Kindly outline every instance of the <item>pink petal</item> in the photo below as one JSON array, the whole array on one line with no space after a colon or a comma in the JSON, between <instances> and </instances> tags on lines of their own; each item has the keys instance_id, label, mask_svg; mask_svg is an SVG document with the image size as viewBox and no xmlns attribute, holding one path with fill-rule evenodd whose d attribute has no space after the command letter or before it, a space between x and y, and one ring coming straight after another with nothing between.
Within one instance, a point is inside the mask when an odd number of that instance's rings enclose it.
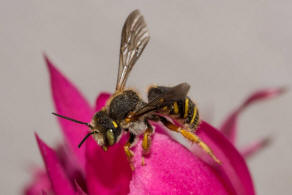
<instances>
[{"instance_id":1,"label":"pink petal","mask_svg":"<svg viewBox=\"0 0 292 195\"><path fill-rule=\"evenodd\" d=\"M97 111L103 108L105 105L108 99L109 97L110 99L111 94L106 92L101 92L103 93L100 93L96 100L96 104L95 111Z\"/></svg>"},{"instance_id":2,"label":"pink petal","mask_svg":"<svg viewBox=\"0 0 292 195\"><path fill-rule=\"evenodd\" d=\"M207 143L212 149L216 156L221 160L223 165L220 168L221 171L225 173L227 177L230 181L238 194L245 195L251 195L255 194L252 179L245 161L243 158L233 145L233 144L228 141L221 133L214 128L208 124L206 122L202 121L197 133L203 141Z\"/></svg>"},{"instance_id":3,"label":"pink petal","mask_svg":"<svg viewBox=\"0 0 292 195\"><path fill-rule=\"evenodd\" d=\"M217 156L223 163L222 165L210 164L203 161L198 156L193 154L180 144L174 141L168 136L159 133L155 133L152 144L150 157L145 159L146 166L141 166L141 156L142 152L141 145L141 140L135 148L135 170L130 186L130 194L200 194L204 195L211 194L228 194L253 195L254 193L252 182L244 160L236 150L233 145L212 127L206 123L202 122L200 129L200 134L207 144L211 146Z\"/></svg>"},{"instance_id":4,"label":"pink petal","mask_svg":"<svg viewBox=\"0 0 292 195\"><path fill-rule=\"evenodd\" d=\"M54 150L46 145L38 136L36 133L36 137L40 151L42 155L47 171L47 173L50 179L52 186L53 189L56 194L62 194L60 195L67 194L65 195L75 194L74 190L72 185L68 179L60 163Z\"/></svg>"},{"instance_id":5,"label":"pink petal","mask_svg":"<svg viewBox=\"0 0 292 195\"><path fill-rule=\"evenodd\" d=\"M53 192L52 189L50 181L48 176L45 170L41 169L38 168L38 169L33 170L33 179L32 183L27 186L24 190L24 194L29 195L38 195L42 193L44 191L52 193Z\"/></svg>"},{"instance_id":6,"label":"pink petal","mask_svg":"<svg viewBox=\"0 0 292 195\"><path fill-rule=\"evenodd\" d=\"M264 100L274 97L278 96L287 90L285 89L287 88L269 88L271 89L266 89L257 91L251 95L245 100L243 104L233 111L227 118L222 125L220 129L223 134L234 144L236 140L237 128L237 122L238 118L242 111L244 111L246 108L254 103Z\"/></svg>"},{"instance_id":7,"label":"pink petal","mask_svg":"<svg viewBox=\"0 0 292 195\"><path fill-rule=\"evenodd\" d=\"M266 137L264 138L263 138L254 142L241 150L241 153L244 157L246 159L251 157L257 153L261 150L267 147L271 142L271 137Z\"/></svg>"},{"instance_id":8,"label":"pink petal","mask_svg":"<svg viewBox=\"0 0 292 195\"><path fill-rule=\"evenodd\" d=\"M87 160L86 169L87 185L89 194L128 194L129 190L129 183L131 176L131 170L123 149L123 145L126 143L127 136L123 136L119 142L113 146L106 152L103 151L92 138L89 138L86 144L86 154ZM99 109L103 107L109 95L101 94L98 98L96 108Z\"/></svg>"},{"instance_id":9,"label":"pink petal","mask_svg":"<svg viewBox=\"0 0 292 195\"><path fill-rule=\"evenodd\" d=\"M260 90L256 92L249 96L245 102L243 103L242 107L244 107L249 106L247 105L257 102L255 101L259 101L274 97L278 96L282 94L287 91L287 88L283 87L279 87L281 88L272 88Z\"/></svg>"},{"instance_id":10,"label":"pink petal","mask_svg":"<svg viewBox=\"0 0 292 195\"><path fill-rule=\"evenodd\" d=\"M87 193L85 193L78 183L79 182L75 181L75 185L77 190L76 195L87 195Z\"/></svg>"},{"instance_id":11,"label":"pink petal","mask_svg":"<svg viewBox=\"0 0 292 195\"><path fill-rule=\"evenodd\" d=\"M63 115L82 121L87 122L92 118L93 112L86 100L73 84L59 72L49 59L45 55L45 59L49 70L51 81L51 87L53 99L55 104L55 108L57 113ZM79 149L78 145L87 132L87 127L64 119L59 118L60 123L67 142L79 161L83 169L85 165L85 146Z\"/></svg>"},{"instance_id":12,"label":"pink petal","mask_svg":"<svg viewBox=\"0 0 292 195\"><path fill-rule=\"evenodd\" d=\"M122 146L126 143L126 135L120 140L120 142L109 148L108 152L104 152L97 144L93 139L88 140L86 145L87 149L86 155L87 157L86 171L87 185L89 194L128 194L129 190L129 182L131 178L131 170Z\"/></svg>"},{"instance_id":13,"label":"pink petal","mask_svg":"<svg viewBox=\"0 0 292 195\"><path fill-rule=\"evenodd\" d=\"M78 163L72 154L71 150L65 145L59 145L56 150L56 153L59 160L64 170L70 181L71 182L77 182L79 187L81 187L86 190L86 182L85 178L84 173L80 168Z\"/></svg>"}]
</instances>

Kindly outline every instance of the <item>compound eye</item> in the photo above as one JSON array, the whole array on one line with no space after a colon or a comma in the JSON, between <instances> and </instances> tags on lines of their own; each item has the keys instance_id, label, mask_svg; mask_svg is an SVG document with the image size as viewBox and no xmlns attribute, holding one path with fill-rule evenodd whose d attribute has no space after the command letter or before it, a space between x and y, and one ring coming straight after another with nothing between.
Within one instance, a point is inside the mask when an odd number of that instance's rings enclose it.
<instances>
[{"instance_id":1,"label":"compound eye","mask_svg":"<svg viewBox=\"0 0 292 195\"><path fill-rule=\"evenodd\" d=\"M108 129L110 130L107 130L106 135L107 140L109 145L113 145L115 142L115 137L112 129Z\"/></svg>"}]
</instances>

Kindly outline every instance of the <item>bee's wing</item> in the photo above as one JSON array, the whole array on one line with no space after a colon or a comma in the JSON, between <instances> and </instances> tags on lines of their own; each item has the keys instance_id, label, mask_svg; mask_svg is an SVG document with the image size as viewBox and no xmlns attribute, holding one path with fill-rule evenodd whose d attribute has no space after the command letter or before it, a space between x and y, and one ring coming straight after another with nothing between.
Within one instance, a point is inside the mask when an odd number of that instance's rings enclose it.
<instances>
[{"instance_id":1,"label":"bee's wing","mask_svg":"<svg viewBox=\"0 0 292 195\"><path fill-rule=\"evenodd\" d=\"M181 83L171 88L164 93L158 96L152 100L140 109L133 114L134 117L138 117L149 112L158 110L164 106L170 104L174 102L185 98L186 97L190 87L189 84L185 83Z\"/></svg>"},{"instance_id":2,"label":"bee's wing","mask_svg":"<svg viewBox=\"0 0 292 195\"><path fill-rule=\"evenodd\" d=\"M125 22L122 30L121 41L120 52L119 67L116 88L116 90L122 90L125 86L126 81L129 74L134 65L142 53L150 38L146 23L145 23L144 19L139 10L134 10L128 17Z\"/></svg>"}]
</instances>

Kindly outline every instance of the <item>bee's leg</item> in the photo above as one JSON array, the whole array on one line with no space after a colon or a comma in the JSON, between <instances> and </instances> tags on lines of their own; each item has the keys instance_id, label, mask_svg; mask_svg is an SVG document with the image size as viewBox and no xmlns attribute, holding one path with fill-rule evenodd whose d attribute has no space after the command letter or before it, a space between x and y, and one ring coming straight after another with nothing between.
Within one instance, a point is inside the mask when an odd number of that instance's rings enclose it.
<instances>
[{"instance_id":1,"label":"bee's leg","mask_svg":"<svg viewBox=\"0 0 292 195\"><path fill-rule=\"evenodd\" d=\"M151 141L151 136L153 132L153 128L152 127L146 119L145 122L147 126L147 128L145 132L144 133L142 143L143 154L142 159L142 165L146 164L144 162L144 156L148 155L150 151Z\"/></svg>"},{"instance_id":2,"label":"bee's leg","mask_svg":"<svg viewBox=\"0 0 292 195\"><path fill-rule=\"evenodd\" d=\"M136 137L135 134L131 133L129 134L129 138L127 142L124 146L124 150L127 157L130 163L130 166L133 171L134 169L134 167L132 163L132 159L134 155L133 151L130 148L134 142Z\"/></svg>"},{"instance_id":3,"label":"bee's leg","mask_svg":"<svg viewBox=\"0 0 292 195\"><path fill-rule=\"evenodd\" d=\"M221 162L214 154L210 147L205 143L195 134L182 128L177 126L171 122L166 118L161 116L158 117L160 117L160 121L169 129L173 131L175 131L181 134L187 139L192 142L195 143L203 149L216 163L221 164Z\"/></svg>"},{"instance_id":4,"label":"bee's leg","mask_svg":"<svg viewBox=\"0 0 292 195\"><path fill-rule=\"evenodd\" d=\"M153 132L153 128L152 127L147 120L145 122L147 126L147 128L145 132L144 132L142 144L143 151L143 155L145 155L149 154L150 150L151 142L151 136Z\"/></svg>"}]
</instances>

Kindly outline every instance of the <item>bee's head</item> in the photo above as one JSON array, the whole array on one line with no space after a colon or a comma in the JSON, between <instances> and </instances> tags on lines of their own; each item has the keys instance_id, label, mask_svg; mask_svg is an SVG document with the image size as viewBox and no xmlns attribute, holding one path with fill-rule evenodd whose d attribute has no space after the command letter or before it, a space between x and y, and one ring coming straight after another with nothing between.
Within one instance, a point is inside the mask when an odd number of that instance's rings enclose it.
<instances>
[{"instance_id":1,"label":"bee's head","mask_svg":"<svg viewBox=\"0 0 292 195\"><path fill-rule=\"evenodd\" d=\"M100 146L106 151L108 147L114 145L118 140L121 134L121 130L117 122L116 122L108 116L108 114L104 111L98 111L93 117L90 123L87 123L83 122L67 117L54 113L53 114L59 117L78 123L86 125L90 128L90 133L87 134L83 139L78 146L79 147L83 146L82 145L87 139L91 134L99 146Z\"/></svg>"},{"instance_id":2,"label":"bee's head","mask_svg":"<svg viewBox=\"0 0 292 195\"><path fill-rule=\"evenodd\" d=\"M121 130L117 122L116 122L108 116L108 114L104 111L98 111L93 117L90 123L93 136L94 139L97 143L99 145L105 150L110 146L114 145L118 140L121 134Z\"/></svg>"}]
</instances>

